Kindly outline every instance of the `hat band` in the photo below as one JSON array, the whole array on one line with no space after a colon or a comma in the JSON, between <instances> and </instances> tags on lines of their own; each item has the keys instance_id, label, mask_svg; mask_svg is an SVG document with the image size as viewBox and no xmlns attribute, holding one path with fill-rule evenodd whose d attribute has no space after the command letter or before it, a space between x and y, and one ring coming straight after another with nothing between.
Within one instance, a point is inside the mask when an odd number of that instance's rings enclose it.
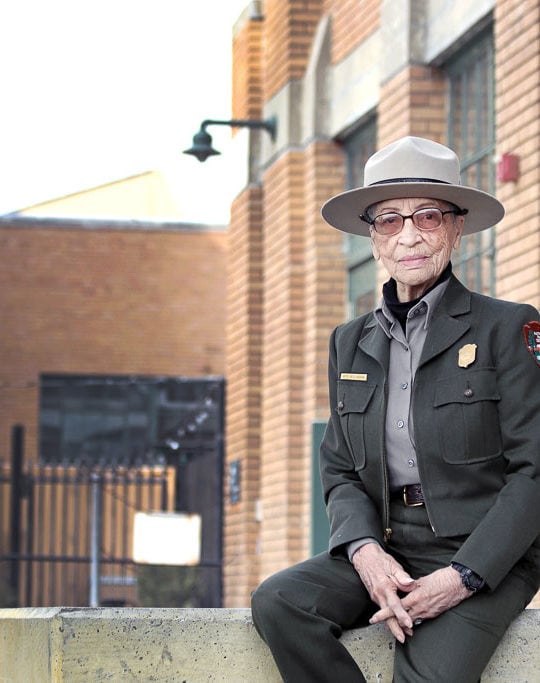
<instances>
[{"instance_id":1,"label":"hat band","mask_svg":"<svg viewBox=\"0 0 540 683\"><path fill-rule=\"evenodd\" d=\"M426 183L430 183L451 184L451 183L437 179L423 178L395 178L391 179L388 179L375 182L367 186L370 187L377 185L385 184L398 183L409 183L413 182Z\"/></svg>"}]
</instances>

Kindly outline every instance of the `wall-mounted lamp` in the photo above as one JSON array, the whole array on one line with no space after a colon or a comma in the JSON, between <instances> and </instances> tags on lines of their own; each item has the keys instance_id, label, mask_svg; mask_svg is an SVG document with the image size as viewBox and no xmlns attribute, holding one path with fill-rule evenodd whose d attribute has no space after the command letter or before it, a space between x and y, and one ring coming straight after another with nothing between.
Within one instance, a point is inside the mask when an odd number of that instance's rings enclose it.
<instances>
[{"instance_id":1,"label":"wall-mounted lamp","mask_svg":"<svg viewBox=\"0 0 540 683\"><path fill-rule=\"evenodd\" d=\"M210 125L227 125L233 127L245 127L254 129L259 128L268 131L273 141L275 140L277 125L276 117L273 116L265 120L231 120L227 121L221 120L204 120L201 124L200 130L193 136L193 146L182 153L194 156L202 163L210 156L220 154L220 152L212 148L212 138L205 128Z\"/></svg>"}]
</instances>

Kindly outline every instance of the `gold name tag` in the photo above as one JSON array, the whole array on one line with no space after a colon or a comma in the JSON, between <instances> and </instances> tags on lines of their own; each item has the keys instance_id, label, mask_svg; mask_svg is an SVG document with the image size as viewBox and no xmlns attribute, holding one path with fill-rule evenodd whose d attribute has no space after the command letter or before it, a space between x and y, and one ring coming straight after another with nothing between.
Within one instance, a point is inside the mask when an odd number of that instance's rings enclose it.
<instances>
[{"instance_id":1,"label":"gold name tag","mask_svg":"<svg viewBox=\"0 0 540 683\"><path fill-rule=\"evenodd\" d=\"M363 381L367 381L368 377L367 374L361 373L363 374L351 373L341 373L340 378L342 380Z\"/></svg>"}]
</instances>

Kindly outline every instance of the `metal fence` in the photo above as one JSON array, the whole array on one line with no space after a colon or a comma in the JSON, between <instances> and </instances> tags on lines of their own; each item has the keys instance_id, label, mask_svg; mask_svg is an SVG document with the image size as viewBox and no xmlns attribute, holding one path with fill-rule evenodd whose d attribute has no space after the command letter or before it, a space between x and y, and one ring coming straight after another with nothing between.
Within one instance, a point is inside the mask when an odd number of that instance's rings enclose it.
<instances>
[{"instance_id":1,"label":"metal fence","mask_svg":"<svg viewBox=\"0 0 540 683\"><path fill-rule=\"evenodd\" d=\"M136 604L136 568L132 560L133 520L135 511L172 510L174 496L174 469L169 467L96 467L31 464L25 466L23 460L23 429L15 426L11 462L0 462L0 510L2 517L0 532L0 553L1 599L4 604L27 606L71 605L76 606L105 604L116 605Z\"/></svg>"}]
</instances>

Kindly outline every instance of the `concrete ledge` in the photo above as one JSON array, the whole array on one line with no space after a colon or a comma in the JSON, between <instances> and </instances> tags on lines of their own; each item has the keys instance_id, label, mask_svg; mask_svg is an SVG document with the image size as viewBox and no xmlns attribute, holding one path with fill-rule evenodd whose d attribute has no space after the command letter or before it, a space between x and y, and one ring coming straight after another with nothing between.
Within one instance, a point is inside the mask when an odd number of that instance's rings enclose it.
<instances>
[{"instance_id":1,"label":"concrete ledge","mask_svg":"<svg viewBox=\"0 0 540 683\"><path fill-rule=\"evenodd\" d=\"M255 631L249 609L41 608L0 609L0 682L5 683L84 683L117 680L187 683L225 682L230 683L277 683L281 680L268 650ZM482 683L534 683L539 681L540 661L540 610L532 609L523 613L510 628L482 678ZM363 670L368 681L391 683L393 640L383 626L350 631L342 638Z\"/></svg>"}]
</instances>

